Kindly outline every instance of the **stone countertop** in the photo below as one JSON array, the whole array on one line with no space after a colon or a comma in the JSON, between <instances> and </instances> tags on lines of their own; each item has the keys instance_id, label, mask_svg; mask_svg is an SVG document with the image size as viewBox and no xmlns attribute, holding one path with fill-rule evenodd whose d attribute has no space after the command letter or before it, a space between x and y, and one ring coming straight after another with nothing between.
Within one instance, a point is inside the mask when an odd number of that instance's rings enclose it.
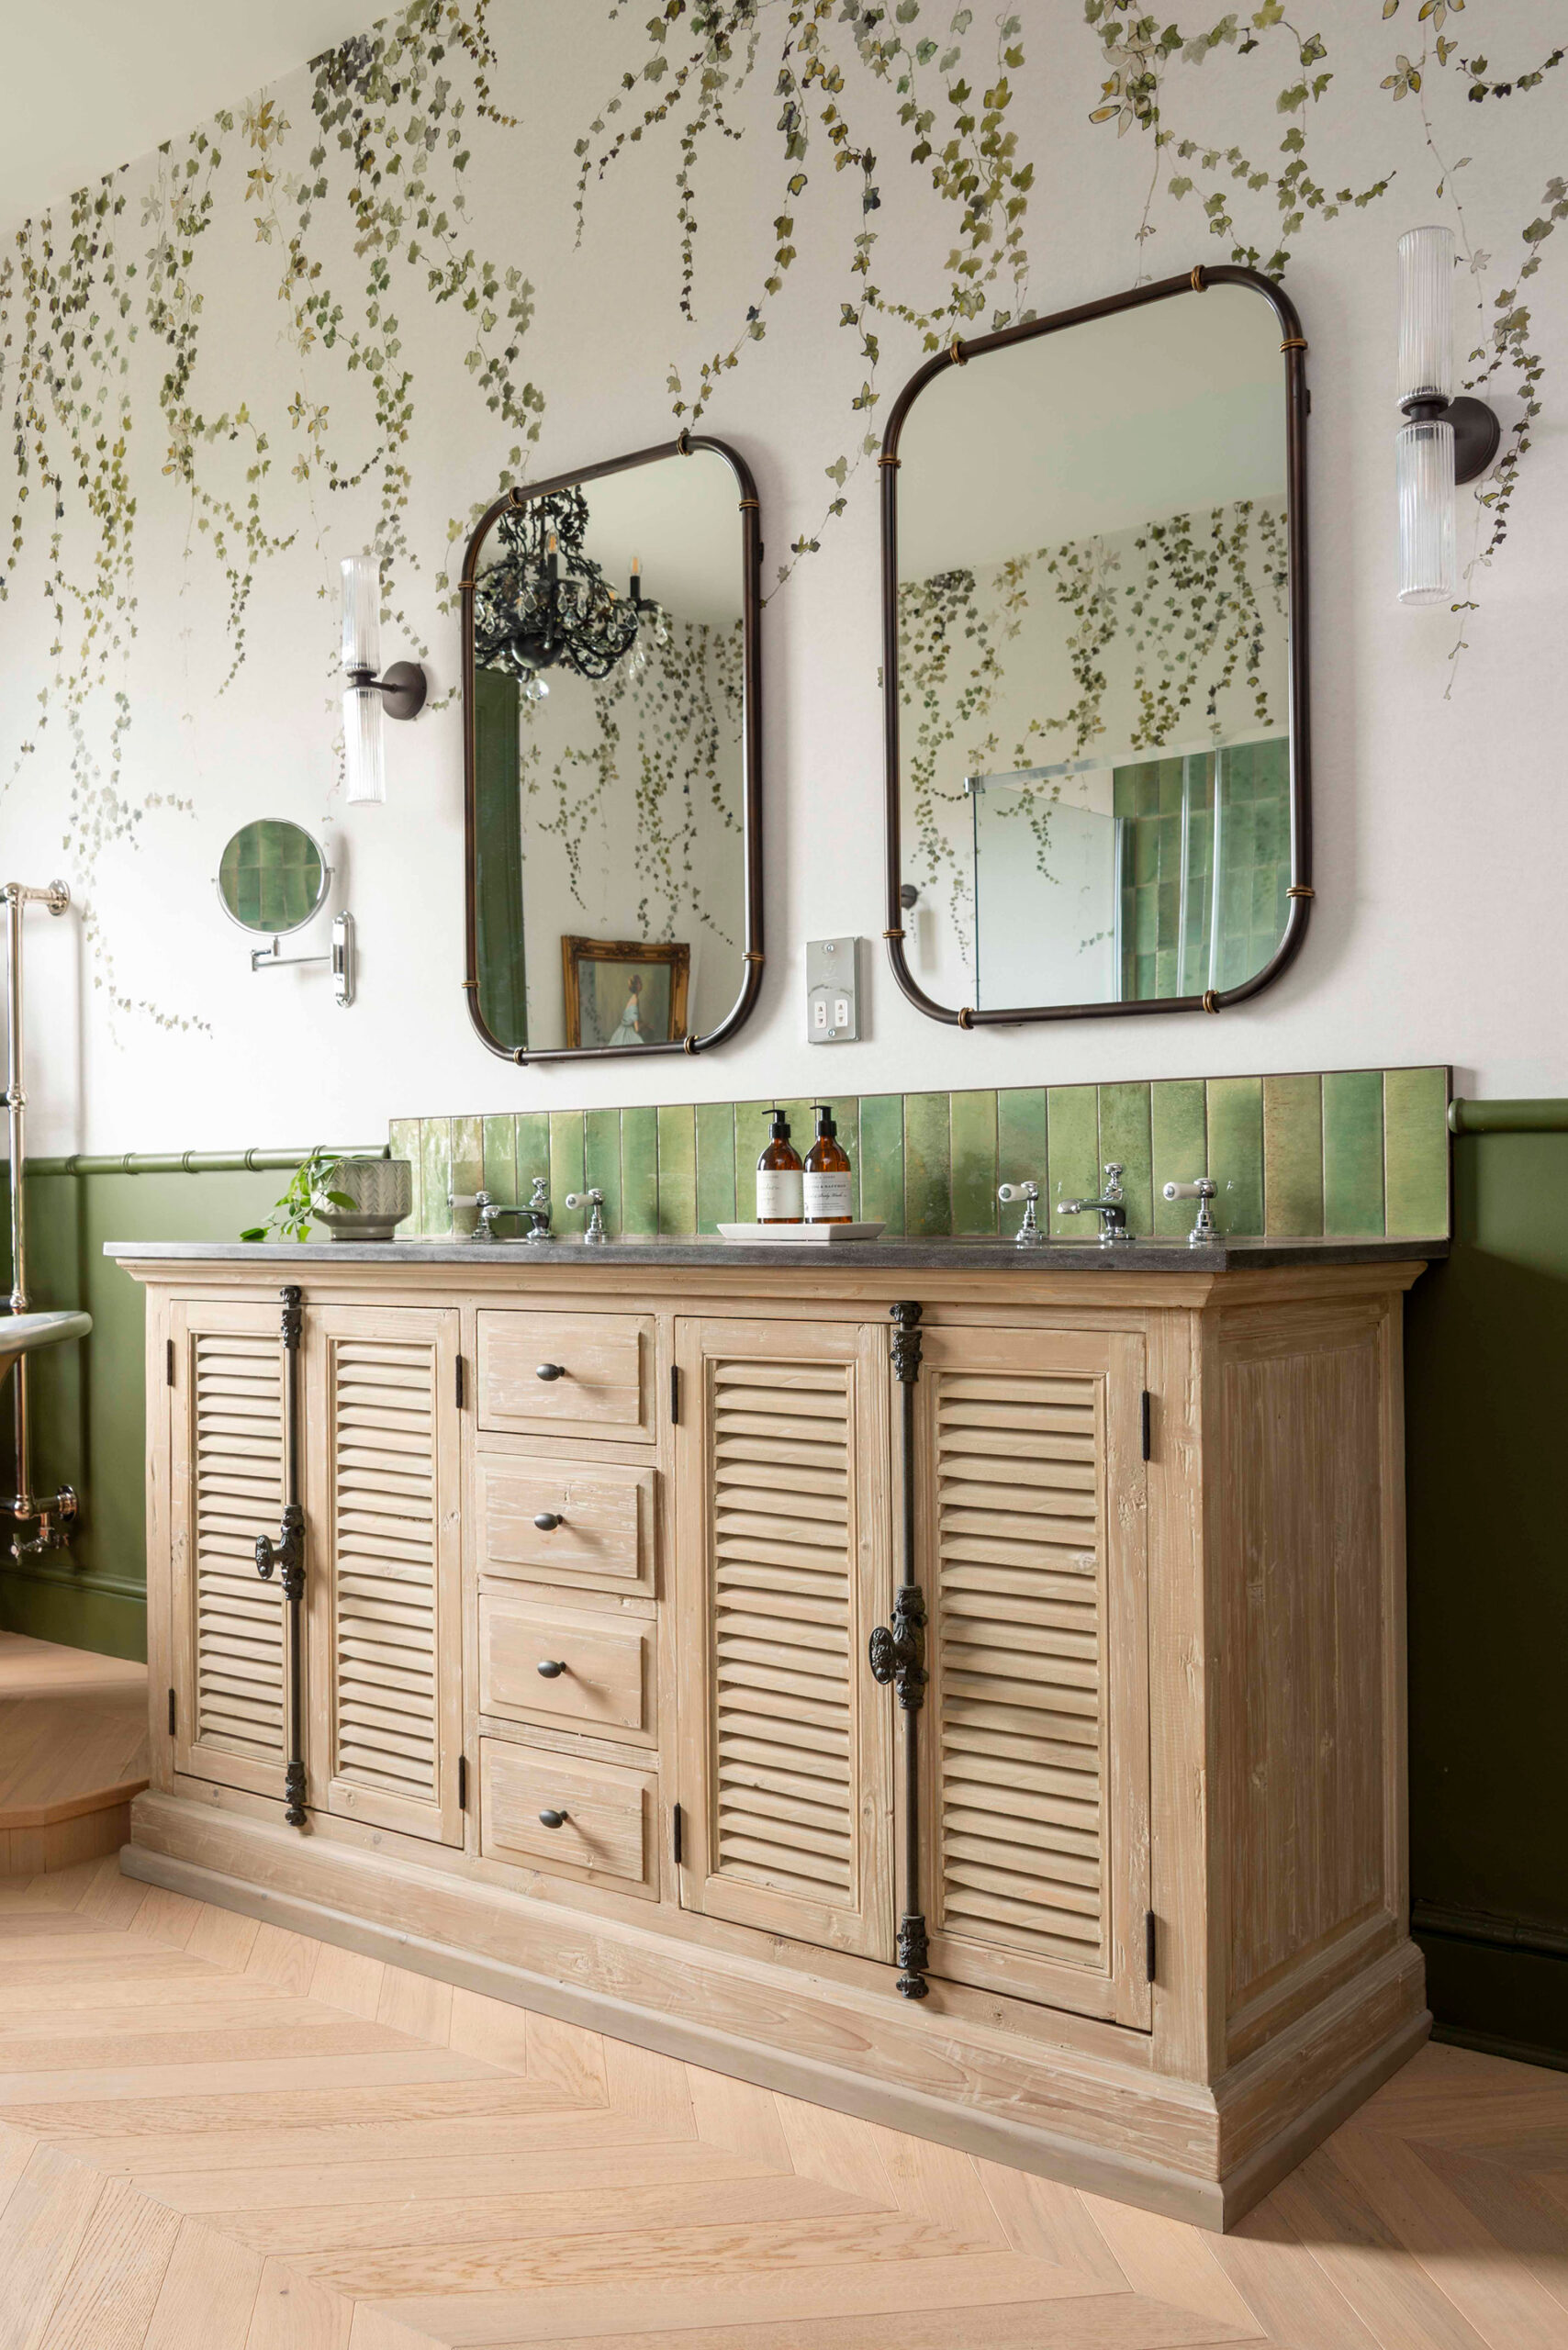
<instances>
[{"instance_id":1,"label":"stone countertop","mask_svg":"<svg viewBox=\"0 0 1568 2350\"><path fill-rule=\"evenodd\" d=\"M441 1239L292 1243L142 1241L104 1244L107 1258L142 1262L229 1262L303 1270L351 1264L498 1266L507 1263L634 1268L779 1270L796 1263L818 1277L830 1266L850 1272L907 1270L1167 1272L1260 1270L1295 1267L1372 1264L1446 1258L1450 1248L1447 1238L1235 1237L1199 1248L1165 1237L1103 1248L1093 1242L1051 1239L1026 1249L995 1237L884 1238L839 1244L729 1243L711 1237L622 1238L588 1248L579 1236L562 1235L548 1244Z\"/></svg>"}]
</instances>

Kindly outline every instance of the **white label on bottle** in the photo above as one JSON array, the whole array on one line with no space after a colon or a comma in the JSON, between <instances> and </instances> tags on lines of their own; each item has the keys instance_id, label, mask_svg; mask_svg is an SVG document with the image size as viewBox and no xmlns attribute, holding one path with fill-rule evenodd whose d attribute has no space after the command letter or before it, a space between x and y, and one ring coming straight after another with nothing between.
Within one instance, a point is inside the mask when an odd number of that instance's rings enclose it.
<instances>
[{"instance_id":1,"label":"white label on bottle","mask_svg":"<svg viewBox=\"0 0 1568 2350\"><path fill-rule=\"evenodd\" d=\"M807 1172L804 1177L804 1214L807 1221L823 1221L846 1218L852 1214L851 1175L846 1172Z\"/></svg>"},{"instance_id":2,"label":"white label on bottle","mask_svg":"<svg viewBox=\"0 0 1568 2350\"><path fill-rule=\"evenodd\" d=\"M803 1214L802 1177L800 1170L759 1170L756 1179L756 1215L758 1221L800 1221Z\"/></svg>"}]
</instances>

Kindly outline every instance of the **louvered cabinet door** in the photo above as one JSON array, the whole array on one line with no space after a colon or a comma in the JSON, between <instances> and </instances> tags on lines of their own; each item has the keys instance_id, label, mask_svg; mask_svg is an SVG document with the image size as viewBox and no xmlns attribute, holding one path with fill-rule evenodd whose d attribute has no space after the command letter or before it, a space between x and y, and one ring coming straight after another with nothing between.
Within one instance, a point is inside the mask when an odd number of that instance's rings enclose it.
<instances>
[{"instance_id":1,"label":"louvered cabinet door","mask_svg":"<svg viewBox=\"0 0 1568 2350\"><path fill-rule=\"evenodd\" d=\"M927 1906L932 1974L1142 2028L1148 2028L1148 1745L1145 1476L1141 1445L1143 1341L1137 1334L927 1329L918 1396L921 1436L919 1525L928 1609L930 1680L924 1714Z\"/></svg>"},{"instance_id":2,"label":"louvered cabinet door","mask_svg":"<svg viewBox=\"0 0 1568 2350\"><path fill-rule=\"evenodd\" d=\"M880 1328L689 1319L676 1325L682 1401L677 1437L677 1577L682 1903L710 1915L845 1952L886 1958L891 1950L890 1714L866 1665L867 1640L889 1591L888 1337Z\"/></svg>"},{"instance_id":3,"label":"louvered cabinet door","mask_svg":"<svg viewBox=\"0 0 1568 2350\"><path fill-rule=\"evenodd\" d=\"M456 1780L461 1728L459 1435L455 1394L458 1318L456 1311L346 1305L306 1310L307 1414L309 1472L308 1582L312 1664L310 1800L330 1812L442 1841L462 1841Z\"/></svg>"},{"instance_id":4,"label":"louvered cabinet door","mask_svg":"<svg viewBox=\"0 0 1568 2350\"><path fill-rule=\"evenodd\" d=\"M264 1583L257 1574L253 1550L258 1536L279 1537L283 1497L283 1353L280 1304L174 1300L168 1327L173 1346L169 1450L174 1707L174 1766L177 1772L281 1799L284 1768L284 1607L277 1577Z\"/></svg>"}]
</instances>

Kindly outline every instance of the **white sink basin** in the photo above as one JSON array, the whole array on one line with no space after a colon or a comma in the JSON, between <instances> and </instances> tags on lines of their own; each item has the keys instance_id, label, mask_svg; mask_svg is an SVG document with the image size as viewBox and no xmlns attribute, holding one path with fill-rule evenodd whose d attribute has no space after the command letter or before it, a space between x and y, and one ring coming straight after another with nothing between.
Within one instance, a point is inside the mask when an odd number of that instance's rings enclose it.
<instances>
[{"instance_id":1,"label":"white sink basin","mask_svg":"<svg viewBox=\"0 0 1568 2350\"><path fill-rule=\"evenodd\" d=\"M90 1315L77 1310L0 1315L0 1379L20 1355L30 1350L62 1341L85 1337L93 1327Z\"/></svg>"}]
</instances>

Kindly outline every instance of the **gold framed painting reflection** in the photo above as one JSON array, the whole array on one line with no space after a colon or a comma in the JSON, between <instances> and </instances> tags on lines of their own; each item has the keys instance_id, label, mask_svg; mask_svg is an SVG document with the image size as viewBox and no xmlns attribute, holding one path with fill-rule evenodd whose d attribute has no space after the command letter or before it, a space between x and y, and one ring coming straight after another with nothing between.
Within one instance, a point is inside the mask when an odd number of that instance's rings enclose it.
<instances>
[{"instance_id":1,"label":"gold framed painting reflection","mask_svg":"<svg viewBox=\"0 0 1568 2350\"><path fill-rule=\"evenodd\" d=\"M564 934L562 938L565 1023L567 1050L681 1044L686 1035L690 968L690 944L631 942Z\"/></svg>"}]
</instances>

